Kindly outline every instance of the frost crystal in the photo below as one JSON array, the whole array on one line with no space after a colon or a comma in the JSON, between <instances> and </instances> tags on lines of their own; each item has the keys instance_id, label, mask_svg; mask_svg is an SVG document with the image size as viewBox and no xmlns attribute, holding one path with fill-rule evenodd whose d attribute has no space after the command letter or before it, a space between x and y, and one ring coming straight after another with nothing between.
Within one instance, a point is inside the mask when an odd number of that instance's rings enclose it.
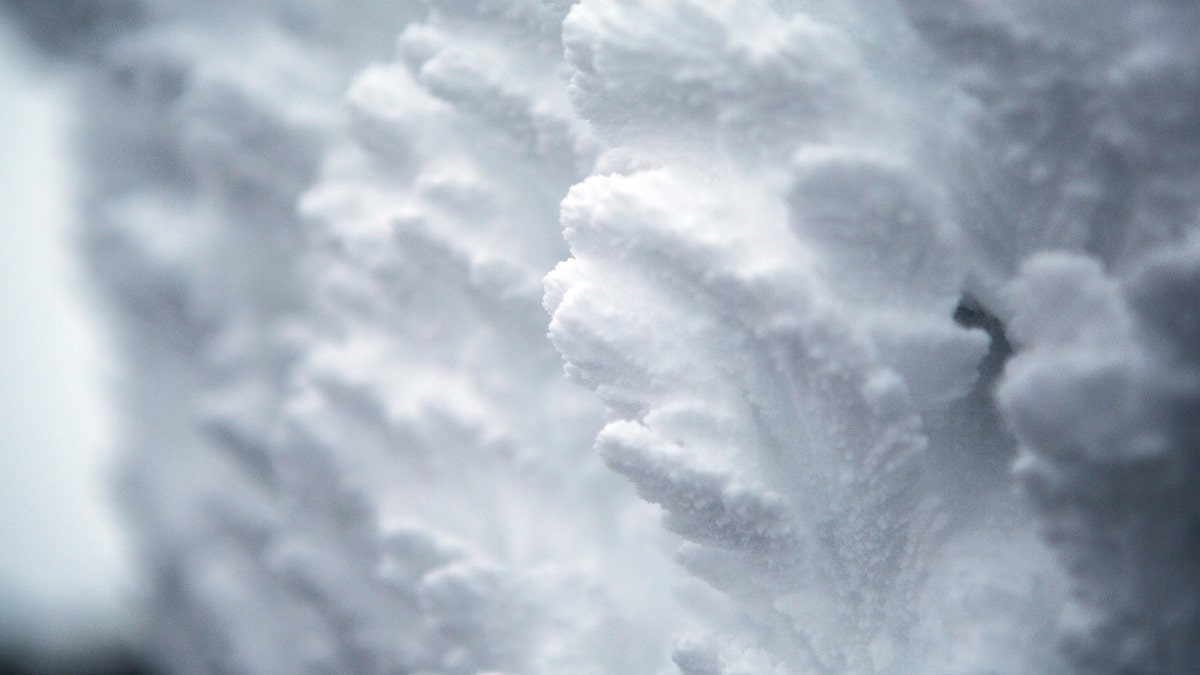
<instances>
[{"instance_id":1,"label":"frost crystal","mask_svg":"<svg viewBox=\"0 0 1200 675\"><path fill-rule=\"evenodd\" d=\"M78 62L87 255L123 326L129 372L124 490L152 587L150 644L163 663L180 672L581 673L1191 673L1200 657L1198 465L1200 341L1200 10L1192 3L1143 0L1099 11L1088 1L477 0L182 3L165 0L71 0L55 13L36 2L5 0L2 5L47 53Z\"/></svg>"}]
</instances>

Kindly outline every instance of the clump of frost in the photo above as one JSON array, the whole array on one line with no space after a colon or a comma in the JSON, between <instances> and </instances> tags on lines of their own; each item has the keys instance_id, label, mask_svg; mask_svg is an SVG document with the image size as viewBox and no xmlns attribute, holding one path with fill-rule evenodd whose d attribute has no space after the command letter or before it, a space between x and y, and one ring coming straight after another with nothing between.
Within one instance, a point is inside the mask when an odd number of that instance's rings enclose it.
<instances>
[{"instance_id":1,"label":"clump of frost","mask_svg":"<svg viewBox=\"0 0 1200 675\"><path fill-rule=\"evenodd\" d=\"M435 672L936 673L1191 672L1196 640L1195 386L1196 228L1200 173L1200 10L1191 4L1146 0L1099 12L1088 2L662 0L180 3L167 0L70 0L57 14L32 1L2 4L48 52L74 59L88 120L80 134L90 193L83 208L89 261L119 311L129 356L126 495L154 584L151 638L162 661L186 672Z\"/></svg>"},{"instance_id":2,"label":"clump of frost","mask_svg":"<svg viewBox=\"0 0 1200 675\"><path fill-rule=\"evenodd\" d=\"M1145 2L1099 17L1082 5L901 2L875 17L818 3L782 12L757 2L583 2L566 18L567 52L575 107L609 146L593 178L575 186L562 205L573 258L546 278L552 340L564 355L569 376L593 389L616 416L596 440L600 454L666 511L665 525L693 543L680 552L681 562L746 608L742 639L760 644L794 671L1057 672L1055 625L1065 629L1064 655L1085 670L1143 667L1182 673L1193 602L1166 607L1152 593L1191 567L1189 515L1168 536L1141 532L1183 549L1120 557L1101 573L1079 560L1104 557L1098 546L1070 545L1061 569L1037 535L1029 506L1056 532L1075 525L1046 499L1091 513L1092 523L1067 539L1092 541L1105 526L1090 512L1120 503L1117 493L1098 497L1093 507L1060 484L1079 460L1046 463L1041 486L1029 503L1013 495L1004 467L1013 443L991 407L988 387L1003 363L1003 322L993 317L990 335L964 330L948 320L957 311L1014 319L1019 340L1042 312L1061 320L1087 288L1048 282L1041 304L1002 291L1023 258L1062 246L1139 269L1145 252L1195 227L1194 9ZM1050 352L1041 371L1049 383L1027 384L1034 356L1021 356L1007 385L1004 412L1026 448L1023 457L1040 456L1027 419L1045 416L1047 429L1086 427L1077 401L1047 409L1045 389L1070 385L1068 352ZM719 648L691 640L675 654L679 666L696 672L724 672ZM1106 591L1113 576L1147 573L1151 590ZM1100 380L1094 390L1123 400L1135 394L1122 378ZM1134 423L1101 405L1096 411L1123 434L1136 432ZM933 82L897 70L885 62L899 55ZM1138 368L1118 346L1112 357L1120 368ZM1102 635L1139 645L1103 649ZM1106 628L1076 629L1082 613ZM996 539L1017 543L1016 552L994 551ZM1024 458L1021 485L1037 487ZM1137 501L1172 493L1158 484ZM909 29L881 29L880 21L908 22ZM1044 541L1058 553L1066 546L1058 535Z\"/></svg>"},{"instance_id":3,"label":"clump of frost","mask_svg":"<svg viewBox=\"0 0 1200 675\"><path fill-rule=\"evenodd\" d=\"M800 13L787 17L758 2L703 3L680 0L667 3L583 2L568 17L564 28L575 106L610 145L595 177L575 186L563 203L563 225L574 256L546 278L552 340L565 357L569 376L594 389L615 416L597 438L597 449L613 469L629 477L645 498L664 507L667 527L691 542L678 553L683 566L735 598L747 617L736 639L765 648L787 672L868 672L914 666L931 647L912 639L920 618L915 610L937 561L967 522L945 509L944 487L930 480L931 465L953 461L949 449L931 448L927 421L970 390L988 338L951 321L967 270L949 195L916 169L918 132L907 132L889 102L901 93L872 72L866 56L839 27ZM688 665L722 649L693 641L676 652L676 662L691 672L708 672Z\"/></svg>"},{"instance_id":4,"label":"clump of frost","mask_svg":"<svg viewBox=\"0 0 1200 675\"><path fill-rule=\"evenodd\" d=\"M666 587L653 583L667 574L655 533L631 494L586 453L600 412L584 393L562 381L557 357L545 337L540 278L562 255L556 209L560 196L590 162L594 144L571 116L557 62L559 18L530 3L502 7L437 6L426 21L409 25L399 39L397 61L366 68L348 89L348 141L331 152L323 176L300 202L312 245L305 260L317 320L308 326L286 406L287 492L298 497L281 540L295 540L300 550L290 553L297 581L319 593L308 605L328 621L347 616L371 636L371 672L645 672L665 662L666 625L639 605L649 601L662 610L675 606ZM350 524L363 535L347 551L328 550ZM356 505L349 521L335 517L344 498ZM359 568L358 574L337 573L346 558Z\"/></svg>"},{"instance_id":5,"label":"clump of frost","mask_svg":"<svg viewBox=\"0 0 1200 675\"><path fill-rule=\"evenodd\" d=\"M307 306L295 261L304 244L296 214L296 201L314 179L339 118L338 100L351 74L392 41L396 24L415 14L415 6L358 2L340 6L362 23L334 26L329 3L258 3L248 5L80 0L47 11L43 3L7 2L35 38L52 49L74 53L82 66L75 71L82 109L79 150L86 169L81 238L94 273L118 312L122 342L130 357L123 391L125 467L120 496L135 518L139 558L151 582L147 640L160 664L178 671L297 672L307 653L297 647L306 621L271 572L270 544L291 506L277 488L280 468L272 451L294 352L279 336L279 323Z\"/></svg>"},{"instance_id":6,"label":"clump of frost","mask_svg":"<svg viewBox=\"0 0 1200 675\"><path fill-rule=\"evenodd\" d=\"M902 1L911 22L938 56L946 77L978 106L974 115L981 154L965 171L976 194L963 196L963 202L975 202L974 236L985 254L980 266L999 266L1010 276L1026 256L1039 249L1061 248L1088 253L1110 265L1125 266L1164 241L1176 241L1194 227L1200 171L1200 77L1195 66L1200 59L1200 47L1193 38L1200 18L1197 7L1183 3L1135 2L1098 13L1089 2L995 2L988 0Z\"/></svg>"},{"instance_id":7,"label":"clump of frost","mask_svg":"<svg viewBox=\"0 0 1200 675\"><path fill-rule=\"evenodd\" d=\"M78 52L89 61L79 80L96 112L81 138L92 171L84 234L93 266L121 313L131 359L126 499L136 518L152 589L150 645L162 663L186 672L644 672L668 663L664 617L639 610L642 602L675 613L661 537L638 501L586 452L600 412L587 396L561 380L557 358L546 338L540 277L566 254L558 231L557 202L592 160L595 144L566 104L559 32L563 10L528 2L496 4L257 4L244 10L174 3L73 3L79 22L17 2L12 9L51 50Z\"/></svg>"},{"instance_id":8,"label":"clump of frost","mask_svg":"<svg viewBox=\"0 0 1200 675\"><path fill-rule=\"evenodd\" d=\"M1196 359L1196 294L1200 287L1200 261L1195 244L1182 250L1149 256L1128 279L1112 279L1090 258L1050 253L1027 262L1013 287L1014 329L1027 348L1014 362L1000 395L1022 446L1015 473L1042 515L1042 533L1054 546L1073 579L1072 612L1066 626L1068 651L1091 672L1188 672L1196 662L1200 619L1196 588L1198 557L1197 465L1196 448L1200 377Z\"/></svg>"}]
</instances>

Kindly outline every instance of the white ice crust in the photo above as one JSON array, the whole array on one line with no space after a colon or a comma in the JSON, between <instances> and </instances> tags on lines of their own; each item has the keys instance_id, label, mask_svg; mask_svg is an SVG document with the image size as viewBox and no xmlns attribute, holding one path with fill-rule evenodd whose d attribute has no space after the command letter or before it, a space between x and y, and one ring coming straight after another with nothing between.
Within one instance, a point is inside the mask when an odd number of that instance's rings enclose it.
<instances>
[{"instance_id":1,"label":"white ice crust","mask_svg":"<svg viewBox=\"0 0 1200 675\"><path fill-rule=\"evenodd\" d=\"M125 497L153 586L149 644L173 671L265 673L1192 673L1200 657L1200 44L1200 8L1193 3L1143 0L1101 10L1086 1L896 0L857 3L814 0L478 0L186 3L167 0L73 0L57 16L30 2L4 1L37 43L76 65L89 196L83 207L89 262L116 309L127 349Z\"/></svg>"}]
</instances>

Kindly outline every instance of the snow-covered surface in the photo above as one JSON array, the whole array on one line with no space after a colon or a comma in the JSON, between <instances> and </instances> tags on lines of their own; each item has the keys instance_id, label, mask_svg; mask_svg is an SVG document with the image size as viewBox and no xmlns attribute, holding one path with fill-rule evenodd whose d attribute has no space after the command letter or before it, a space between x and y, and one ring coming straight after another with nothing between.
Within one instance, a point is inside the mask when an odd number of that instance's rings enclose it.
<instances>
[{"instance_id":1,"label":"snow-covered surface","mask_svg":"<svg viewBox=\"0 0 1200 675\"><path fill-rule=\"evenodd\" d=\"M58 15L31 1L7 0L35 42L77 66L87 261L122 319L126 367L123 493L152 586L150 645L178 672L647 673L1188 673L1199 657L1197 468L1200 140L1200 12L1192 3L1144 0L1099 12L1088 2L663 0L175 3L168 0L74 0Z\"/></svg>"}]
</instances>

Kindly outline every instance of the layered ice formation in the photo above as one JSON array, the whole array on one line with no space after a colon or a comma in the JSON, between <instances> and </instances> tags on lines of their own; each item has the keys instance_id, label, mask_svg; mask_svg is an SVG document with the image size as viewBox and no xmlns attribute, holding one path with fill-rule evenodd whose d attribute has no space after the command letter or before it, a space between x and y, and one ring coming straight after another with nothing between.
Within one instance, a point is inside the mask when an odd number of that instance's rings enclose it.
<instances>
[{"instance_id":1,"label":"layered ice formation","mask_svg":"<svg viewBox=\"0 0 1200 675\"><path fill-rule=\"evenodd\" d=\"M166 0L3 1L31 40L72 68L82 112L79 158L88 179L81 237L122 330L129 376L123 395L125 470L121 488L152 586L148 642L165 668L177 672L584 673L1192 673L1200 659L1200 462L1200 317L1200 9L1191 3L1145 0L1102 11L1083 1L458 0L183 3Z\"/></svg>"}]
</instances>

